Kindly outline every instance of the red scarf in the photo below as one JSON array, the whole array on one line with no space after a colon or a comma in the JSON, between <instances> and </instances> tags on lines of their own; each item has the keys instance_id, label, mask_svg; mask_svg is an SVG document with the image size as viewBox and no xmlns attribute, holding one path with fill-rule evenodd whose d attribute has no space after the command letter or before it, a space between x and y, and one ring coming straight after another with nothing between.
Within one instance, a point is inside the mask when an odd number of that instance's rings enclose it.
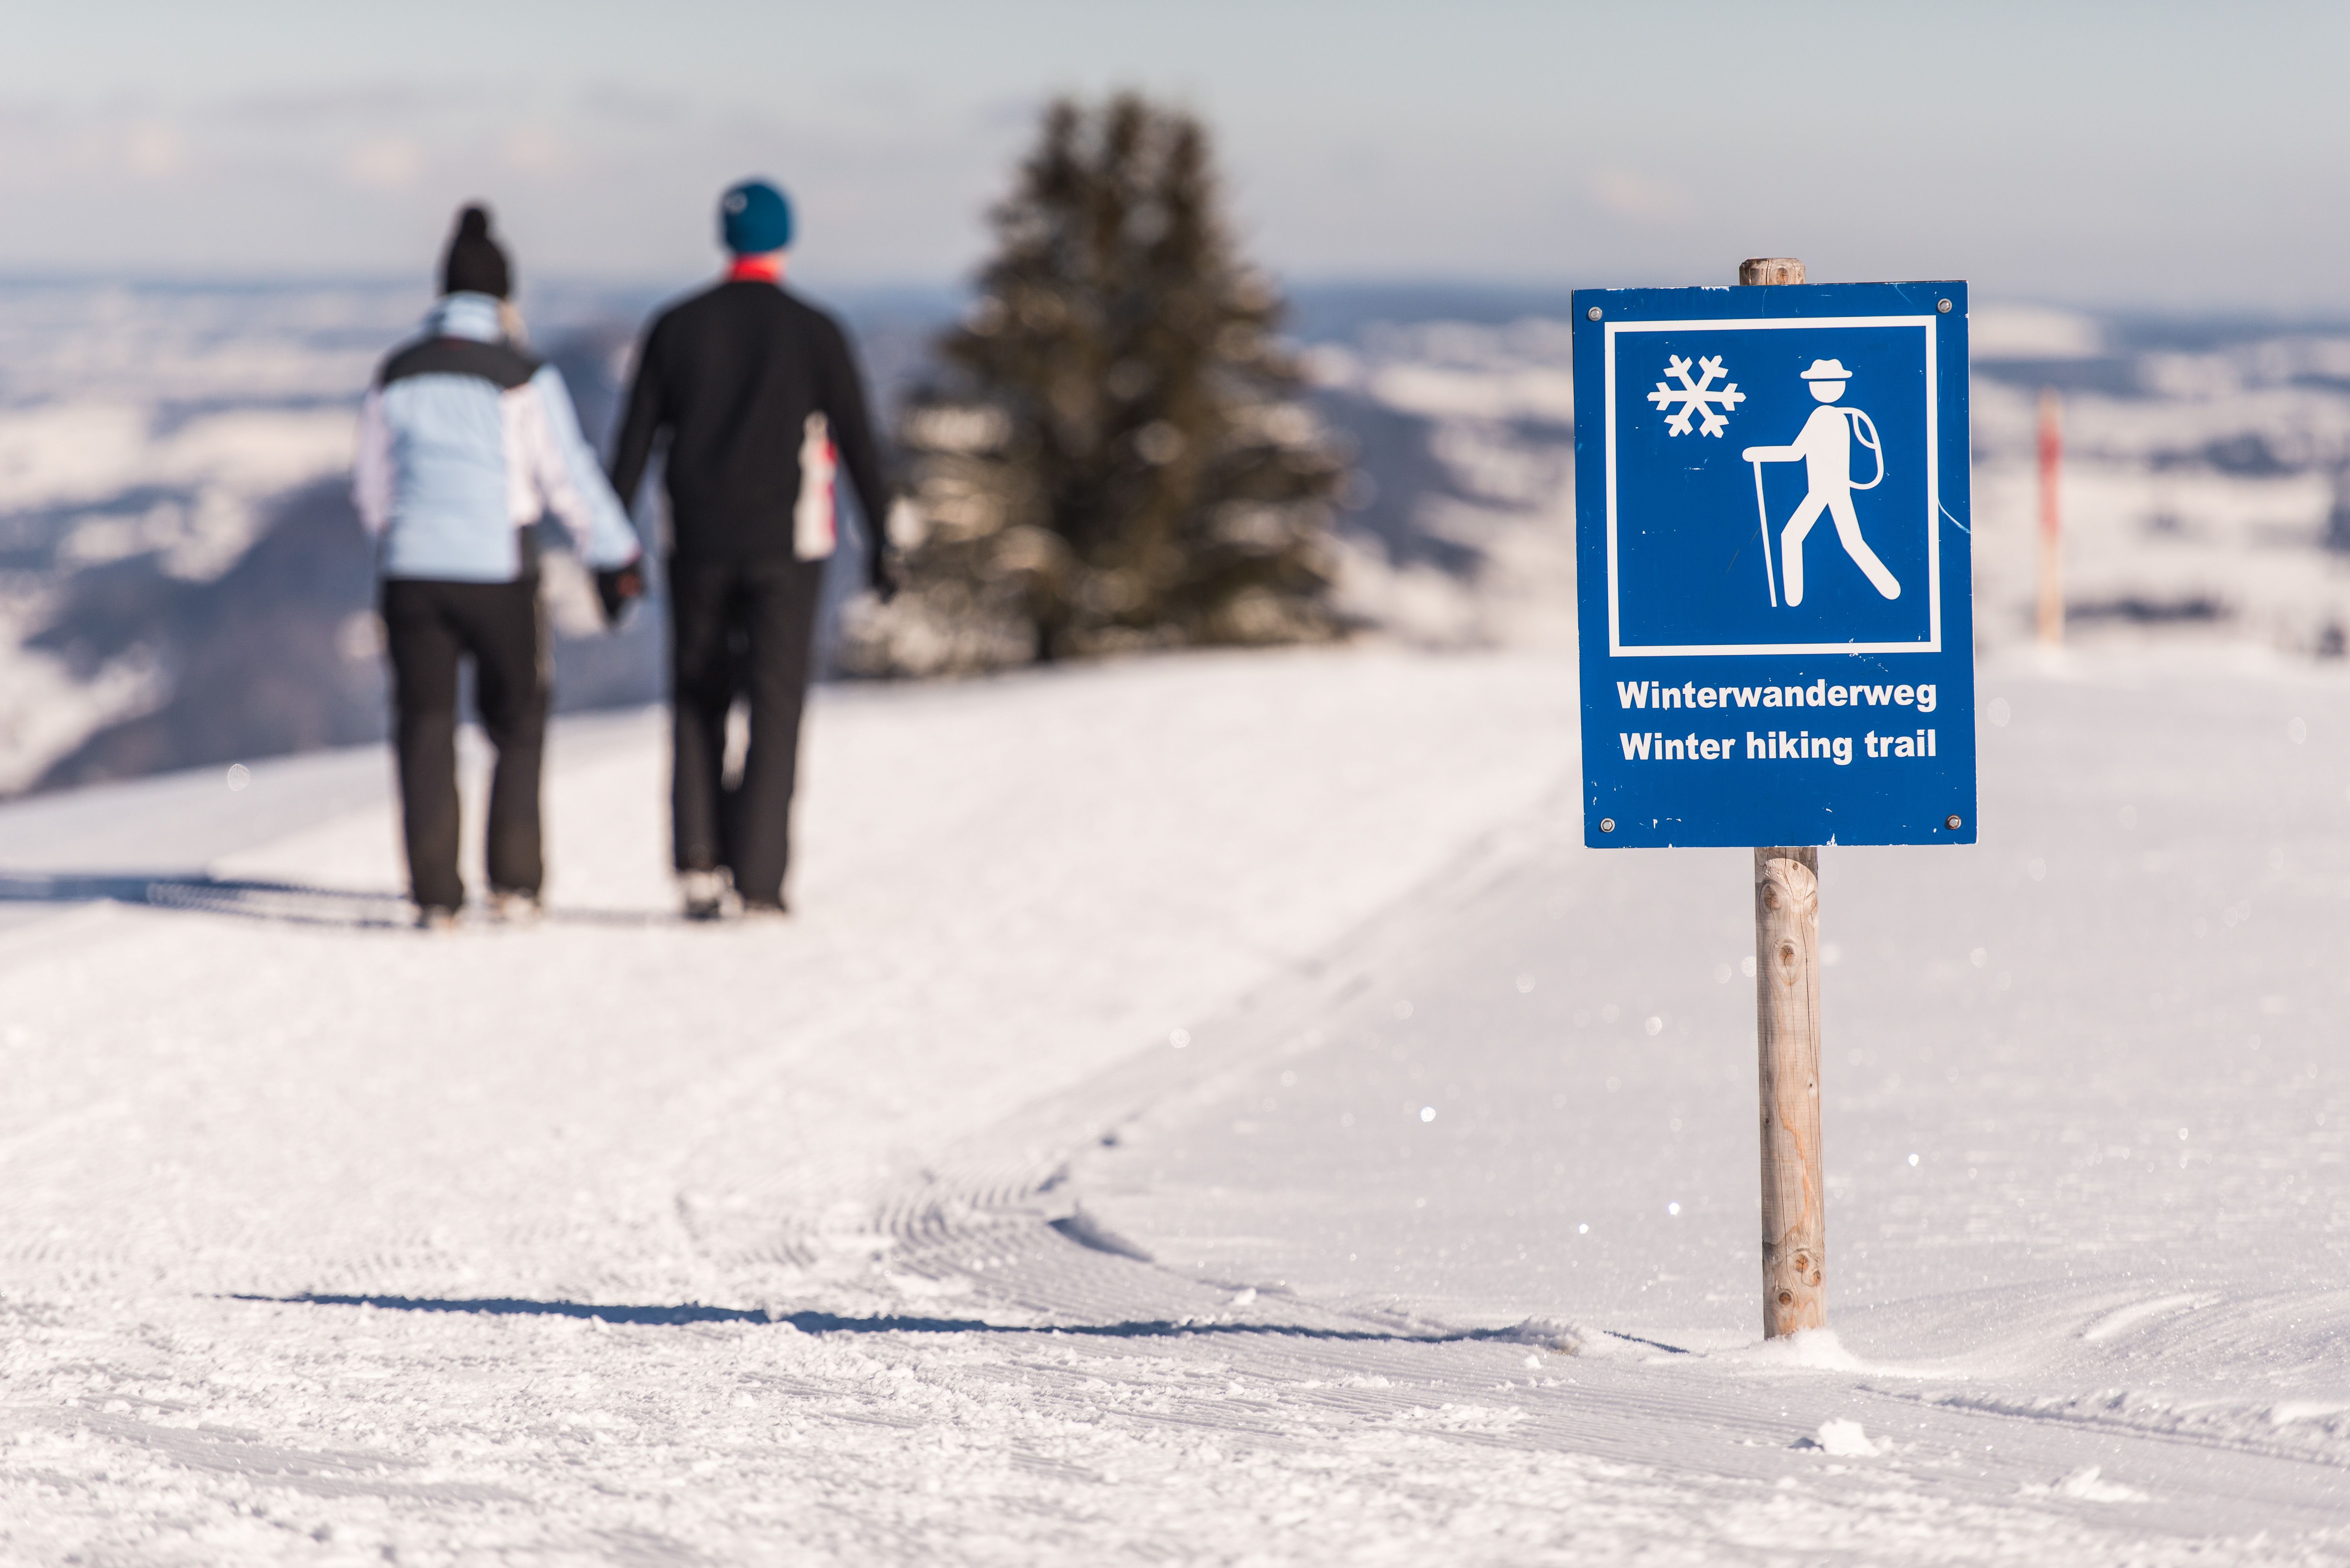
<instances>
[{"instance_id":1,"label":"red scarf","mask_svg":"<svg viewBox=\"0 0 2350 1568\"><path fill-rule=\"evenodd\" d=\"M779 283L784 262L779 254L771 254L738 256L732 263L728 275L729 281L745 281Z\"/></svg>"}]
</instances>

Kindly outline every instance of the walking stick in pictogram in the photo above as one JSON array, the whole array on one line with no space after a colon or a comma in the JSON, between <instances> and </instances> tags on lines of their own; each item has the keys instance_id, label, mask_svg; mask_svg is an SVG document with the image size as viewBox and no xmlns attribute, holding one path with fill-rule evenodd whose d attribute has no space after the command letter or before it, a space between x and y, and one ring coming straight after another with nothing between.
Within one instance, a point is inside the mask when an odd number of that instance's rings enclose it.
<instances>
[{"instance_id":1,"label":"walking stick in pictogram","mask_svg":"<svg viewBox=\"0 0 2350 1568\"><path fill-rule=\"evenodd\" d=\"M1775 572L1773 565L1771 543L1762 462L1759 459L1749 458L1753 472L1757 500L1758 516L1771 607L1775 609L1778 604L1775 585Z\"/></svg>"}]
</instances>

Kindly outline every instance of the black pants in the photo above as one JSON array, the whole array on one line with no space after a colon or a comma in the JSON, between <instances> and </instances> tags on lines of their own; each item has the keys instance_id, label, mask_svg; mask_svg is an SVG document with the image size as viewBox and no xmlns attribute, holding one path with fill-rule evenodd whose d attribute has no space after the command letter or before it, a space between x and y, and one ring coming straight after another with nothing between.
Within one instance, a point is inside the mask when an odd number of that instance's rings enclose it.
<instances>
[{"instance_id":1,"label":"black pants","mask_svg":"<svg viewBox=\"0 0 2350 1568\"><path fill-rule=\"evenodd\" d=\"M673 560L670 567L674 739L672 796L674 863L680 871L731 867L736 889L747 899L780 903L790 848L790 808L795 787L799 729L812 661L815 623L826 562L783 559L742 562ZM740 780L730 786L724 779L727 716L737 695L748 698L750 743Z\"/></svg>"},{"instance_id":2,"label":"black pants","mask_svg":"<svg viewBox=\"0 0 2350 1568\"><path fill-rule=\"evenodd\" d=\"M549 686L535 576L504 584L391 578L383 584L381 605L393 670L397 747L411 894L420 906L461 908L465 894L459 870L460 817L455 747L460 661L468 655L474 660L476 704L483 726L497 754L488 811L487 864L493 889L537 895L543 880L540 787Z\"/></svg>"}]
</instances>

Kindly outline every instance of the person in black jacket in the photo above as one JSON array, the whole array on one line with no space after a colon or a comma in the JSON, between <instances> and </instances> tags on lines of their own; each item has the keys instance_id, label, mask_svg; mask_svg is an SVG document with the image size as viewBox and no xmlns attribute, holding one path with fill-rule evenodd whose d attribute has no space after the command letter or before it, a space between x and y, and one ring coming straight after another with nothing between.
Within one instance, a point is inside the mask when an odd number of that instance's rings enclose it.
<instances>
[{"instance_id":1,"label":"person in black jacket","mask_svg":"<svg viewBox=\"0 0 2350 1568\"><path fill-rule=\"evenodd\" d=\"M670 504L673 744L673 855L689 918L715 919L724 912L730 889L746 913L782 913L800 724L825 564L835 549L835 474L845 466L868 524L871 587L886 599L895 586L881 524L890 503L858 369L846 335L832 318L780 286L793 222L787 198L768 182L750 180L723 197L720 229L733 262L724 281L664 311L645 337L610 475L614 490L631 504L657 444L666 437L665 484ZM749 701L749 749L738 783L723 781L727 716L738 694Z\"/></svg>"}]
</instances>

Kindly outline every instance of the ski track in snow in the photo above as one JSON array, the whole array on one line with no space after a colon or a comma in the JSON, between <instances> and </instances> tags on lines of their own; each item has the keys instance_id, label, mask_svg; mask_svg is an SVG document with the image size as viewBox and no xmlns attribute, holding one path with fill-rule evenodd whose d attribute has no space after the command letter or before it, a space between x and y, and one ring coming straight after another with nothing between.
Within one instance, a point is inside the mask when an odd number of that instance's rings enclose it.
<instances>
[{"instance_id":1,"label":"ski track in snow","mask_svg":"<svg viewBox=\"0 0 2350 1568\"><path fill-rule=\"evenodd\" d=\"M1572 664L1536 657L1310 653L1174 659L954 686L826 693L813 713L792 923L708 931L668 917L657 717L577 720L558 730L550 787L551 918L535 931L404 932L380 753L265 763L236 795L208 773L0 810L0 1555L26 1561L1276 1562L2350 1562L2349 1213L2338 951L2350 886L2350 686L2264 662L1991 667L2014 723L1984 730L1984 846L1824 855L1832 1336L1755 1344L1750 929L1742 853L1604 856L1576 842Z\"/></svg>"}]
</instances>

